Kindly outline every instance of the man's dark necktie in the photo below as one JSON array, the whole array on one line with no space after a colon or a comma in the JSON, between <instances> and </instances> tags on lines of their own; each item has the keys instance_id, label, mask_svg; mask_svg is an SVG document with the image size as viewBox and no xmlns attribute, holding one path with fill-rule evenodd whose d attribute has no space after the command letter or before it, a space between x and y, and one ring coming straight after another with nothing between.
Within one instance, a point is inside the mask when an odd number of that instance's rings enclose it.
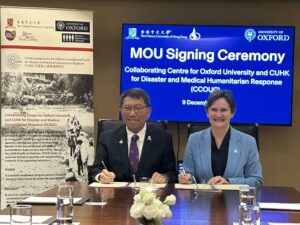
<instances>
[{"instance_id":1,"label":"man's dark necktie","mask_svg":"<svg viewBox=\"0 0 300 225\"><path fill-rule=\"evenodd\" d=\"M135 135L132 136L131 140L129 156L130 163L132 175L136 173L139 161L139 153L137 143L137 139L138 141L139 136L135 134Z\"/></svg>"}]
</instances>

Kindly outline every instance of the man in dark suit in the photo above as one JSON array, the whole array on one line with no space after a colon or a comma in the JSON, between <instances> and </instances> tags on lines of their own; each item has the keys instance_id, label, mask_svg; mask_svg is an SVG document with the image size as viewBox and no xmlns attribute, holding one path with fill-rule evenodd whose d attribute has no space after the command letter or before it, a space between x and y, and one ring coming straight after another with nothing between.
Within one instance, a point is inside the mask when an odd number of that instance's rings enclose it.
<instances>
[{"instance_id":1,"label":"man in dark suit","mask_svg":"<svg viewBox=\"0 0 300 225\"><path fill-rule=\"evenodd\" d=\"M176 166L171 134L162 129L145 124L151 113L150 102L149 97L144 90L137 88L126 90L121 96L120 105L120 109L125 125L118 128L101 133L97 144L96 157L92 168L89 175L89 182L99 181L104 183L108 183L114 181L133 181L133 174L138 182L140 177L149 177L153 183L170 183L175 182L177 177ZM133 155L137 162L132 159Z\"/></svg>"}]
</instances>

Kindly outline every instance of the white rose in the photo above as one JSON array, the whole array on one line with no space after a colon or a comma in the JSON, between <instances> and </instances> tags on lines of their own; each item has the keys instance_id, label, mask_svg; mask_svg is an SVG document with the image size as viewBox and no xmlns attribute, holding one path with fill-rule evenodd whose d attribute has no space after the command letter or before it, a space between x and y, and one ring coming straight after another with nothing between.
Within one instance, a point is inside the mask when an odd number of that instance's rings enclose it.
<instances>
[{"instance_id":1,"label":"white rose","mask_svg":"<svg viewBox=\"0 0 300 225\"><path fill-rule=\"evenodd\" d=\"M157 212L157 218L162 219L160 218L165 218L166 216L164 205L165 206L167 205L162 204L160 205L159 205L156 214Z\"/></svg>"},{"instance_id":2,"label":"white rose","mask_svg":"<svg viewBox=\"0 0 300 225\"><path fill-rule=\"evenodd\" d=\"M140 196L141 194L142 199L144 195L148 193L148 192L145 188L141 188L139 194Z\"/></svg>"},{"instance_id":3,"label":"white rose","mask_svg":"<svg viewBox=\"0 0 300 225\"><path fill-rule=\"evenodd\" d=\"M171 195L167 196L164 201L164 204L170 205L174 205L176 202L176 198L172 193Z\"/></svg>"},{"instance_id":4,"label":"white rose","mask_svg":"<svg viewBox=\"0 0 300 225\"><path fill-rule=\"evenodd\" d=\"M145 205L141 202L137 203L135 203L131 206L130 211L130 215L134 218L139 218L143 216L143 212Z\"/></svg>"},{"instance_id":5,"label":"white rose","mask_svg":"<svg viewBox=\"0 0 300 225\"><path fill-rule=\"evenodd\" d=\"M143 203L147 205L151 204L154 200L155 198L156 200L156 196L155 193L151 192L149 192L145 194L144 195L142 199Z\"/></svg>"},{"instance_id":6,"label":"white rose","mask_svg":"<svg viewBox=\"0 0 300 225\"><path fill-rule=\"evenodd\" d=\"M140 202L142 202L141 196L142 195L138 194L134 196L134 199L135 203Z\"/></svg>"},{"instance_id":7,"label":"white rose","mask_svg":"<svg viewBox=\"0 0 300 225\"><path fill-rule=\"evenodd\" d=\"M173 215L169 207L169 205L174 205L176 201L176 197L174 195L170 195L166 197L164 202L163 203L157 198L155 193L153 192L149 192L145 189L141 189L139 194L135 195L134 198L134 203L131 207L130 211L130 215L134 218L145 218L148 220L154 219L169 218Z\"/></svg>"},{"instance_id":8,"label":"white rose","mask_svg":"<svg viewBox=\"0 0 300 225\"><path fill-rule=\"evenodd\" d=\"M154 199L152 204L157 206L157 207L163 204L162 203L158 198L156 198Z\"/></svg>"},{"instance_id":9,"label":"white rose","mask_svg":"<svg viewBox=\"0 0 300 225\"><path fill-rule=\"evenodd\" d=\"M152 204L150 205L146 205L144 208L143 213L144 217L148 220L155 218L157 218L157 214L156 213L158 209L158 208L156 204Z\"/></svg>"},{"instance_id":10,"label":"white rose","mask_svg":"<svg viewBox=\"0 0 300 225\"><path fill-rule=\"evenodd\" d=\"M164 217L167 218L171 218L172 217L172 213L168 205L164 205L163 203L162 207L164 211L165 215Z\"/></svg>"}]
</instances>

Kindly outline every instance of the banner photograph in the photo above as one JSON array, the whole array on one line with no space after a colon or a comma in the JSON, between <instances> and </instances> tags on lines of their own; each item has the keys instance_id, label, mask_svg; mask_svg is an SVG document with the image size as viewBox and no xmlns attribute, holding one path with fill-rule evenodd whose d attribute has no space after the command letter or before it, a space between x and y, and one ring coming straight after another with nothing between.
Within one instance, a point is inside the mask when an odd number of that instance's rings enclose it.
<instances>
[{"instance_id":1,"label":"banner photograph","mask_svg":"<svg viewBox=\"0 0 300 225\"><path fill-rule=\"evenodd\" d=\"M56 185L61 181L87 181L87 167L92 164L94 156L94 138L93 81L93 11L88 11L38 8L2 7L1 12L1 162L1 208Z\"/></svg>"}]
</instances>

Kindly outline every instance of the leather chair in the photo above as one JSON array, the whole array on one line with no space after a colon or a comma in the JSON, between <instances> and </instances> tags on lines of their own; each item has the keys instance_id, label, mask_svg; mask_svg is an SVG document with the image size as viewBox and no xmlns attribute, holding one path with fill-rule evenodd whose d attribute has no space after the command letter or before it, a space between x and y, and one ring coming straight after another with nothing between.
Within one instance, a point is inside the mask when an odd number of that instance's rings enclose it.
<instances>
[{"instance_id":1,"label":"leather chair","mask_svg":"<svg viewBox=\"0 0 300 225\"><path fill-rule=\"evenodd\" d=\"M258 149L259 147L259 140L258 129L258 125L256 124L231 124L232 127L240 131L250 135L254 137L256 141ZM188 124L188 136L193 133L199 131L203 130L209 127L211 125L208 123L190 123L192 124Z\"/></svg>"}]
</instances>

